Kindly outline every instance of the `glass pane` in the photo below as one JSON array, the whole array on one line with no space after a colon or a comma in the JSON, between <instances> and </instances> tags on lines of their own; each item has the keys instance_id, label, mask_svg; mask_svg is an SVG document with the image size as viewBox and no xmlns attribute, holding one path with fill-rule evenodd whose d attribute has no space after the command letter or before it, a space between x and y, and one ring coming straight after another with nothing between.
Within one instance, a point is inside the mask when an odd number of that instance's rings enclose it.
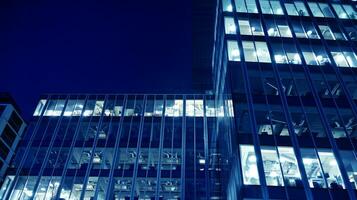
<instances>
[{"instance_id":1,"label":"glass pane","mask_svg":"<svg viewBox=\"0 0 357 200\"><path fill-rule=\"evenodd\" d=\"M301 179L301 177L297 163L296 157L295 155L292 147L278 147L280 162L283 172L285 181L289 186L302 187L303 187Z\"/></svg>"},{"instance_id":2,"label":"glass pane","mask_svg":"<svg viewBox=\"0 0 357 200\"><path fill-rule=\"evenodd\" d=\"M43 100L40 100L37 106L33 115L34 116L40 116L44 108L47 101L48 100L41 99Z\"/></svg>"},{"instance_id":3,"label":"glass pane","mask_svg":"<svg viewBox=\"0 0 357 200\"><path fill-rule=\"evenodd\" d=\"M332 55L334 60L335 61L337 66L342 67L347 67L349 66L342 52L331 52Z\"/></svg>"},{"instance_id":4,"label":"glass pane","mask_svg":"<svg viewBox=\"0 0 357 200\"><path fill-rule=\"evenodd\" d=\"M296 8L298 11L299 16L309 16L308 12L303 2L296 2L294 3L296 7Z\"/></svg>"},{"instance_id":5,"label":"glass pane","mask_svg":"<svg viewBox=\"0 0 357 200\"><path fill-rule=\"evenodd\" d=\"M279 1L270 1L271 7L273 11L274 14L277 15L283 15L283 11Z\"/></svg>"},{"instance_id":6,"label":"glass pane","mask_svg":"<svg viewBox=\"0 0 357 200\"><path fill-rule=\"evenodd\" d=\"M298 13L296 9L295 10L295 5L291 3L285 3L285 5L288 15L297 16L298 16Z\"/></svg>"},{"instance_id":7,"label":"glass pane","mask_svg":"<svg viewBox=\"0 0 357 200\"><path fill-rule=\"evenodd\" d=\"M271 63L270 55L269 52L266 42L255 42L256 48L256 53L258 57L259 62L262 62Z\"/></svg>"},{"instance_id":8,"label":"glass pane","mask_svg":"<svg viewBox=\"0 0 357 200\"><path fill-rule=\"evenodd\" d=\"M241 35L252 35L250 24L248 20L238 20L240 32Z\"/></svg>"},{"instance_id":9,"label":"glass pane","mask_svg":"<svg viewBox=\"0 0 357 200\"><path fill-rule=\"evenodd\" d=\"M357 14L354 10L351 5L342 5L345 10L347 13L350 19L355 19L357 18Z\"/></svg>"},{"instance_id":10,"label":"glass pane","mask_svg":"<svg viewBox=\"0 0 357 200\"><path fill-rule=\"evenodd\" d=\"M237 12L241 12L246 13L247 11L245 4L245 1L243 0L235 0L235 4L237 11Z\"/></svg>"},{"instance_id":11,"label":"glass pane","mask_svg":"<svg viewBox=\"0 0 357 200\"><path fill-rule=\"evenodd\" d=\"M228 34L236 34L236 27L234 21L235 20L231 17L226 17L224 18L225 26L225 33Z\"/></svg>"},{"instance_id":12,"label":"glass pane","mask_svg":"<svg viewBox=\"0 0 357 200\"><path fill-rule=\"evenodd\" d=\"M301 149L301 153L305 169L309 184L311 188L326 188L325 180L323 175L319 161L314 150L312 149Z\"/></svg>"},{"instance_id":13,"label":"glass pane","mask_svg":"<svg viewBox=\"0 0 357 200\"><path fill-rule=\"evenodd\" d=\"M339 168L336 160L331 150L323 150L321 149L317 151L320 158L321 163L324 171L327 182L328 183L330 188L335 189L340 188L340 189L344 188L343 180L341 176Z\"/></svg>"},{"instance_id":14,"label":"glass pane","mask_svg":"<svg viewBox=\"0 0 357 200\"><path fill-rule=\"evenodd\" d=\"M284 184L282 176L281 168L278 157L277 153L274 147L261 147L261 151L263 160L264 169L266 180L268 186L284 186Z\"/></svg>"},{"instance_id":15,"label":"glass pane","mask_svg":"<svg viewBox=\"0 0 357 200\"><path fill-rule=\"evenodd\" d=\"M316 3L309 2L308 4L312 13L314 17L324 17L324 16L320 9Z\"/></svg>"},{"instance_id":16,"label":"glass pane","mask_svg":"<svg viewBox=\"0 0 357 200\"><path fill-rule=\"evenodd\" d=\"M240 145L241 155L241 164L243 175L243 181L245 185L259 185L260 183L259 179L257 166L256 157L254 149L255 148L251 145Z\"/></svg>"},{"instance_id":17,"label":"glass pane","mask_svg":"<svg viewBox=\"0 0 357 200\"><path fill-rule=\"evenodd\" d=\"M250 41L243 41L242 44L243 44L243 48L245 59L245 61L250 62L257 62L257 59L255 50L254 43Z\"/></svg>"},{"instance_id":18,"label":"glass pane","mask_svg":"<svg viewBox=\"0 0 357 200\"><path fill-rule=\"evenodd\" d=\"M222 5L223 3L223 11L230 12L234 11L233 10L233 6L232 8L231 1L229 0L223 0Z\"/></svg>"},{"instance_id":19,"label":"glass pane","mask_svg":"<svg viewBox=\"0 0 357 200\"><path fill-rule=\"evenodd\" d=\"M334 9L339 18L343 19L347 19L348 17L344 10L341 6L342 5L337 4L333 4L332 6Z\"/></svg>"},{"instance_id":20,"label":"glass pane","mask_svg":"<svg viewBox=\"0 0 357 200\"><path fill-rule=\"evenodd\" d=\"M268 0L260 0L260 4L261 8L263 14L273 14L273 13L272 11Z\"/></svg>"},{"instance_id":21,"label":"glass pane","mask_svg":"<svg viewBox=\"0 0 357 200\"><path fill-rule=\"evenodd\" d=\"M235 41L227 41L228 57L229 60L232 61L240 61L240 54L237 42Z\"/></svg>"},{"instance_id":22,"label":"glass pane","mask_svg":"<svg viewBox=\"0 0 357 200\"><path fill-rule=\"evenodd\" d=\"M329 4L323 3L319 3L319 5L325 17L329 17L333 18L334 16L328 5Z\"/></svg>"}]
</instances>

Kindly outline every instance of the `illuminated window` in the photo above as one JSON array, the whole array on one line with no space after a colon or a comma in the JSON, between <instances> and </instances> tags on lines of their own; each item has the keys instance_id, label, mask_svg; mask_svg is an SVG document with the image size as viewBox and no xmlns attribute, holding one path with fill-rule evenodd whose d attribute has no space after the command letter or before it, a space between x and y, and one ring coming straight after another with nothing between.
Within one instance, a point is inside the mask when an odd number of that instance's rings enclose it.
<instances>
[{"instance_id":1,"label":"illuminated window","mask_svg":"<svg viewBox=\"0 0 357 200\"><path fill-rule=\"evenodd\" d=\"M245 58L245 60L248 62L262 62L269 63L271 62L270 57L270 55L267 47L266 42L256 42L248 41L244 41L242 42Z\"/></svg>"},{"instance_id":2,"label":"illuminated window","mask_svg":"<svg viewBox=\"0 0 357 200\"><path fill-rule=\"evenodd\" d=\"M280 164L283 172L284 178L286 183L290 186L302 187L301 175L300 174L295 154L292 147L278 147L279 157Z\"/></svg>"},{"instance_id":3,"label":"illuminated window","mask_svg":"<svg viewBox=\"0 0 357 200\"><path fill-rule=\"evenodd\" d=\"M248 13L246 12L251 13L258 13L257 7L255 1L247 0L235 0L235 4L236 6L237 12Z\"/></svg>"},{"instance_id":4,"label":"illuminated window","mask_svg":"<svg viewBox=\"0 0 357 200\"><path fill-rule=\"evenodd\" d=\"M254 43L251 41L244 41L242 42L243 48L244 53L245 61L250 62L256 62L258 61L256 55L257 57L255 50Z\"/></svg>"},{"instance_id":5,"label":"illuminated window","mask_svg":"<svg viewBox=\"0 0 357 200\"><path fill-rule=\"evenodd\" d=\"M345 58L345 57L342 52L331 52L332 55L335 62L337 66L342 67L347 67L349 66L346 59Z\"/></svg>"},{"instance_id":6,"label":"illuminated window","mask_svg":"<svg viewBox=\"0 0 357 200\"><path fill-rule=\"evenodd\" d=\"M315 150L311 149L300 149L301 151L302 159L303 163L306 173L308 179L309 185L312 188L326 188L324 177L320 163L316 155L316 154Z\"/></svg>"},{"instance_id":7,"label":"illuminated window","mask_svg":"<svg viewBox=\"0 0 357 200\"><path fill-rule=\"evenodd\" d=\"M168 100L166 101L166 105L165 116L177 117L182 116L183 116L183 100Z\"/></svg>"},{"instance_id":8,"label":"illuminated window","mask_svg":"<svg viewBox=\"0 0 357 200\"><path fill-rule=\"evenodd\" d=\"M332 18L335 16L332 13L331 9L329 8L328 4L324 3L319 3L309 2L308 4L312 13L313 13L314 17L328 17Z\"/></svg>"},{"instance_id":9,"label":"illuminated window","mask_svg":"<svg viewBox=\"0 0 357 200\"><path fill-rule=\"evenodd\" d=\"M267 31L269 36L276 37L292 37L292 35L291 31L289 27L286 23L285 21L275 21L269 20L268 19L267 24L268 31Z\"/></svg>"},{"instance_id":10,"label":"illuminated window","mask_svg":"<svg viewBox=\"0 0 357 200\"><path fill-rule=\"evenodd\" d=\"M309 16L308 13L308 12L303 2L296 2L292 3L285 3L285 6L287 10L288 15L297 16Z\"/></svg>"},{"instance_id":11,"label":"illuminated window","mask_svg":"<svg viewBox=\"0 0 357 200\"><path fill-rule=\"evenodd\" d=\"M42 112L43 111L46 104L47 100L43 99L41 99L38 104L33 115L34 116L40 116Z\"/></svg>"},{"instance_id":12,"label":"illuminated window","mask_svg":"<svg viewBox=\"0 0 357 200\"><path fill-rule=\"evenodd\" d=\"M240 19L238 20L240 32L241 35L252 35L263 36L264 34L260 20L254 19Z\"/></svg>"},{"instance_id":13,"label":"illuminated window","mask_svg":"<svg viewBox=\"0 0 357 200\"><path fill-rule=\"evenodd\" d=\"M266 181L268 186L284 186L283 176L282 175L281 168L277 152L275 148L273 147L261 147L262 159L263 157L263 163Z\"/></svg>"},{"instance_id":14,"label":"illuminated window","mask_svg":"<svg viewBox=\"0 0 357 200\"><path fill-rule=\"evenodd\" d=\"M357 188L357 162L355 153L351 151L341 151L342 162L343 162L345 169L349 178L350 183L355 187L353 188Z\"/></svg>"},{"instance_id":15,"label":"illuminated window","mask_svg":"<svg viewBox=\"0 0 357 200\"><path fill-rule=\"evenodd\" d=\"M87 117L88 116L92 116L95 105L95 100L87 100L85 108L83 112L83 116Z\"/></svg>"},{"instance_id":16,"label":"illuminated window","mask_svg":"<svg viewBox=\"0 0 357 200\"><path fill-rule=\"evenodd\" d=\"M96 101L94 109L93 116L100 116L102 112L104 104L104 101Z\"/></svg>"},{"instance_id":17,"label":"illuminated window","mask_svg":"<svg viewBox=\"0 0 357 200\"><path fill-rule=\"evenodd\" d=\"M44 116L60 116L64 107L65 101L66 100L49 100L49 102L45 112L44 111Z\"/></svg>"},{"instance_id":18,"label":"illuminated window","mask_svg":"<svg viewBox=\"0 0 357 200\"><path fill-rule=\"evenodd\" d=\"M339 30L338 26L320 25L318 25L319 28L324 38L324 39L329 40L346 40L346 39L343 33ZM330 29L332 28L333 30Z\"/></svg>"},{"instance_id":19,"label":"illuminated window","mask_svg":"<svg viewBox=\"0 0 357 200\"><path fill-rule=\"evenodd\" d=\"M186 116L191 116L202 117L204 115L203 104L203 100L201 99L197 99L195 100L186 100Z\"/></svg>"},{"instance_id":20,"label":"illuminated window","mask_svg":"<svg viewBox=\"0 0 357 200\"><path fill-rule=\"evenodd\" d=\"M277 0L259 0L263 14L268 14L283 15L283 11L279 1Z\"/></svg>"},{"instance_id":21,"label":"illuminated window","mask_svg":"<svg viewBox=\"0 0 357 200\"><path fill-rule=\"evenodd\" d=\"M329 185L329 187L333 189L340 188L340 189L344 188L344 184L343 181L338 164L335 158L335 157L331 151L332 150L325 150L320 149L318 152L323 170L324 171L326 180Z\"/></svg>"},{"instance_id":22,"label":"illuminated window","mask_svg":"<svg viewBox=\"0 0 357 200\"><path fill-rule=\"evenodd\" d=\"M234 22L234 19L231 17L226 17L224 18L225 26L225 33L228 34L236 34L236 26Z\"/></svg>"},{"instance_id":23,"label":"illuminated window","mask_svg":"<svg viewBox=\"0 0 357 200\"><path fill-rule=\"evenodd\" d=\"M223 7L223 11L230 12L234 11L233 10L233 6L232 8L231 1L229 0L224 0L222 1Z\"/></svg>"},{"instance_id":24,"label":"illuminated window","mask_svg":"<svg viewBox=\"0 0 357 200\"><path fill-rule=\"evenodd\" d=\"M296 49L294 45L290 44L273 44L272 46L274 54L274 58L276 63L280 63L285 64L283 63L296 64L301 64L301 59L299 54Z\"/></svg>"},{"instance_id":25,"label":"illuminated window","mask_svg":"<svg viewBox=\"0 0 357 200\"><path fill-rule=\"evenodd\" d=\"M155 100L154 111L154 116L162 116L163 112L163 105L164 101L159 99L157 99Z\"/></svg>"},{"instance_id":26,"label":"illuminated window","mask_svg":"<svg viewBox=\"0 0 357 200\"><path fill-rule=\"evenodd\" d=\"M68 100L63 116L72 116L72 113L74 109L76 102L76 100Z\"/></svg>"},{"instance_id":27,"label":"illuminated window","mask_svg":"<svg viewBox=\"0 0 357 200\"><path fill-rule=\"evenodd\" d=\"M243 183L246 185L259 185L260 183L258 172L256 159L256 155L254 149L255 148L251 145L240 145L240 150L241 164L243 175Z\"/></svg>"},{"instance_id":28,"label":"illuminated window","mask_svg":"<svg viewBox=\"0 0 357 200\"><path fill-rule=\"evenodd\" d=\"M240 54L237 42L235 41L227 41L228 58L231 61L240 61Z\"/></svg>"},{"instance_id":29,"label":"illuminated window","mask_svg":"<svg viewBox=\"0 0 357 200\"><path fill-rule=\"evenodd\" d=\"M348 19L348 15L347 14L344 10L340 4L332 4L333 9L334 9L338 16L338 18L343 19Z\"/></svg>"}]
</instances>

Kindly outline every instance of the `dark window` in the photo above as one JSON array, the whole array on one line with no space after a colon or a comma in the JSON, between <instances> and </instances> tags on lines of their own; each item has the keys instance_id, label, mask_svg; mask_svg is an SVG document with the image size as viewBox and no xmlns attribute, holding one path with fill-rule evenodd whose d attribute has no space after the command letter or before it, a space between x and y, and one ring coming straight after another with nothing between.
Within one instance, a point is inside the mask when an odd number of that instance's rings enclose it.
<instances>
[{"instance_id":1,"label":"dark window","mask_svg":"<svg viewBox=\"0 0 357 200\"><path fill-rule=\"evenodd\" d=\"M16 132L18 132L21 127L21 126L23 122L22 120L16 112L12 112L11 116L9 120L9 123Z\"/></svg>"},{"instance_id":2,"label":"dark window","mask_svg":"<svg viewBox=\"0 0 357 200\"><path fill-rule=\"evenodd\" d=\"M9 150L1 140L0 141L0 157L4 159L5 161L6 159L6 158L9 152Z\"/></svg>"},{"instance_id":3,"label":"dark window","mask_svg":"<svg viewBox=\"0 0 357 200\"><path fill-rule=\"evenodd\" d=\"M9 146L13 146L12 145L16 137L16 134L7 124L1 136L1 137Z\"/></svg>"}]
</instances>

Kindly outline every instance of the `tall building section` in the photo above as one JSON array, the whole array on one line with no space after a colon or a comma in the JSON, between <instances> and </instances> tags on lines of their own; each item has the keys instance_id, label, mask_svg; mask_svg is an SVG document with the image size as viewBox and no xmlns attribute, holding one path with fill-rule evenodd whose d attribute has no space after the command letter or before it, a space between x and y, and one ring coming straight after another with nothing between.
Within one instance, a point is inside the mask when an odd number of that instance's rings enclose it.
<instances>
[{"instance_id":1,"label":"tall building section","mask_svg":"<svg viewBox=\"0 0 357 200\"><path fill-rule=\"evenodd\" d=\"M18 144L22 135L26 128L26 123L22 118L19 113L20 112L14 100L9 94L5 93L0 93L0 185L6 180L4 176L7 169L10 165L11 161L14 156Z\"/></svg>"},{"instance_id":2,"label":"tall building section","mask_svg":"<svg viewBox=\"0 0 357 200\"><path fill-rule=\"evenodd\" d=\"M356 102L357 82L356 69L357 65L356 54L357 28L356 1L312 1L299 0L295 1L281 0L219 0L217 6L213 60L214 89L216 96L223 94L232 96L234 111L233 135L219 133L224 141L230 141L231 145L221 146L222 156L230 158L230 167L225 176L225 191L228 199L356 199L357 177L356 143L357 139L357 111Z\"/></svg>"}]
</instances>

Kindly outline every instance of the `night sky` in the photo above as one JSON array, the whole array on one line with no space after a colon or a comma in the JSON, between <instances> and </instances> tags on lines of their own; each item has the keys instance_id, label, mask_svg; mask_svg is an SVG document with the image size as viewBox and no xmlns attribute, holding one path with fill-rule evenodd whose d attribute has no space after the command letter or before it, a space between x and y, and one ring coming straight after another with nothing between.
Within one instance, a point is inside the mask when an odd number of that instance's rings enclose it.
<instances>
[{"instance_id":1,"label":"night sky","mask_svg":"<svg viewBox=\"0 0 357 200\"><path fill-rule=\"evenodd\" d=\"M171 92L187 90L191 88L192 43L191 0L151 1L116 0L110 1L46 1L22 2L16 1L1 1L0 6L0 91L10 92L17 102L24 116L28 119L37 103L39 95L45 93L101 93L146 92L154 91L159 92Z\"/></svg>"}]
</instances>

